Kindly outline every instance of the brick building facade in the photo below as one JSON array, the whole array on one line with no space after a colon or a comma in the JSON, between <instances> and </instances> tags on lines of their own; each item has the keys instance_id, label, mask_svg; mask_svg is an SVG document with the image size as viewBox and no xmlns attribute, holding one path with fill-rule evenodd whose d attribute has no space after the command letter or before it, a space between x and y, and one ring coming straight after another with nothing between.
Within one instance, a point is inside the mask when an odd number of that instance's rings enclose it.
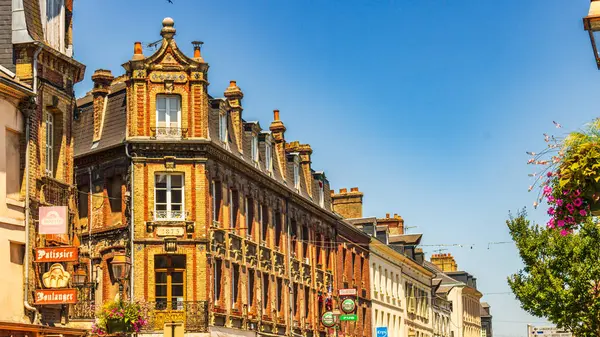
<instances>
[{"instance_id":1,"label":"brick building facade","mask_svg":"<svg viewBox=\"0 0 600 337\"><path fill-rule=\"evenodd\" d=\"M89 295L97 306L116 295L118 288L108 266L114 253L124 252L130 256L133 267L131 281L125 288L126 296L143 303L149 319L145 334L174 329L176 335L195 333L246 336L267 335L325 336L328 332L320 322L320 316L335 305L337 290L341 287L356 287L359 291L359 323L343 323L340 330L347 336L370 336L370 314L368 264L368 236L352 227L332 210L329 183L324 174L311 169L311 146L284 139L286 129L277 109L268 130L243 118L242 89L233 80L220 99L208 94L208 65L201 56L200 43L194 42L194 55L189 57L182 53L173 39L176 32L172 19L166 18L161 31L162 41L153 55L144 56L141 44L136 42L132 59L123 64L125 74L115 78L109 71L99 70L94 73L94 89L78 101L79 111L75 125L76 143L77 182L79 191L79 227L82 251L99 284Z\"/></svg>"}]
</instances>

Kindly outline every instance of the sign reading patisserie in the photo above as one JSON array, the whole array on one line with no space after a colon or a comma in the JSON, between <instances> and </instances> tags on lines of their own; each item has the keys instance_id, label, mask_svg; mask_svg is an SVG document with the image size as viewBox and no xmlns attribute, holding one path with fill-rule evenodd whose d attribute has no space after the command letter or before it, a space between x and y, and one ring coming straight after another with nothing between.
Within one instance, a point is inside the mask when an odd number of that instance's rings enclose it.
<instances>
[{"instance_id":1,"label":"sign reading patisserie","mask_svg":"<svg viewBox=\"0 0 600 337\"><path fill-rule=\"evenodd\" d=\"M39 289L35 291L35 304L38 305L63 304L72 304L77 303L77 293L76 289Z\"/></svg>"},{"instance_id":2,"label":"sign reading patisserie","mask_svg":"<svg viewBox=\"0 0 600 337\"><path fill-rule=\"evenodd\" d=\"M78 251L77 247L46 247L42 248L35 248L35 262L70 262L78 260Z\"/></svg>"}]
</instances>

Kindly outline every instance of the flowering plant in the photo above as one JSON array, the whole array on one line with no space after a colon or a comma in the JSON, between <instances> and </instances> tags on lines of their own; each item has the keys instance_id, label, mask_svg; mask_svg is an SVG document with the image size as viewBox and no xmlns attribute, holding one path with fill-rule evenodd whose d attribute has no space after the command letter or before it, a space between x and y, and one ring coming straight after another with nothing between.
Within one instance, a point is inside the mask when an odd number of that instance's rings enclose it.
<instances>
[{"instance_id":1,"label":"flowering plant","mask_svg":"<svg viewBox=\"0 0 600 337\"><path fill-rule=\"evenodd\" d=\"M92 333L99 335L102 335L121 332L140 332L141 328L147 324L147 320L142 315L140 304L118 300L106 303L98 313L96 321L92 328Z\"/></svg>"},{"instance_id":2,"label":"flowering plant","mask_svg":"<svg viewBox=\"0 0 600 337\"><path fill-rule=\"evenodd\" d=\"M549 207L547 212L550 216L547 227L560 230L562 235L567 235L588 219L594 213L600 209L600 119L596 119L588 125L586 129L579 132L573 132L563 139L552 137L545 135L545 140L548 144L547 148L539 153L528 152L531 157L527 164L541 165L543 168L540 173L529 174L537 178L534 184L529 187L530 192L537 184L540 188L540 193L534 207L545 198ZM553 122L560 129L560 124Z\"/></svg>"}]
</instances>

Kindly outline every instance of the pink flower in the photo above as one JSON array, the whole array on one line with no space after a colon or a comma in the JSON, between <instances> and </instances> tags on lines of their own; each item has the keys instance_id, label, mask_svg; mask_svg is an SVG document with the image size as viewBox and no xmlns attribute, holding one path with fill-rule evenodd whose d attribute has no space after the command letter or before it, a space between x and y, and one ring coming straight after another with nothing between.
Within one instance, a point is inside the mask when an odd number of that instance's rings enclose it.
<instances>
[{"instance_id":1,"label":"pink flower","mask_svg":"<svg viewBox=\"0 0 600 337\"><path fill-rule=\"evenodd\" d=\"M566 207L569 212L570 213L572 214L574 210L574 208L573 204L570 203L566 205Z\"/></svg>"},{"instance_id":2,"label":"pink flower","mask_svg":"<svg viewBox=\"0 0 600 337\"><path fill-rule=\"evenodd\" d=\"M581 216L586 216L587 214L588 213L584 210L582 208L579 212Z\"/></svg>"},{"instance_id":3,"label":"pink flower","mask_svg":"<svg viewBox=\"0 0 600 337\"><path fill-rule=\"evenodd\" d=\"M568 235L568 231L564 229L562 231L561 229L560 235L562 236L566 236Z\"/></svg>"},{"instance_id":4,"label":"pink flower","mask_svg":"<svg viewBox=\"0 0 600 337\"><path fill-rule=\"evenodd\" d=\"M553 174L551 171L547 173L547 177L551 177Z\"/></svg>"},{"instance_id":5,"label":"pink flower","mask_svg":"<svg viewBox=\"0 0 600 337\"><path fill-rule=\"evenodd\" d=\"M550 207L547 212L549 215L553 215L555 212L554 208Z\"/></svg>"},{"instance_id":6,"label":"pink flower","mask_svg":"<svg viewBox=\"0 0 600 337\"><path fill-rule=\"evenodd\" d=\"M553 197L555 196L548 196L548 198L547 198L549 203L553 203L557 200Z\"/></svg>"},{"instance_id":7,"label":"pink flower","mask_svg":"<svg viewBox=\"0 0 600 337\"><path fill-rule=\"evenodd\" d=\"M556 199L556 203L560 208L563 204L563 200L561 199Z\"/></svg>"},{"instance_id":8,"label":"pink flower","mask_svg":"<svg viewBox=\"0 0 600 337\"><path fill-rule=\"evenodd\" d=\"M557 226L560 227L564 227L565 223L565 221L563 220L558 220L557 222Z\"/></svg>"},{"instance_id":9,"label":"pink flower","mask_svg":"<svg viewBox=\"0 0 600 337\"><path fill-rule=\"evenodd\" d=\"M573 203L576 207L580 207L583 203L583 200L580 198L576 198Z\"/></svg>"},{"instance_id":10,"label":"pink flower","mask_svg":"<svg viewBox=\"0 0 600 337\"><path fill-rule=\"evenodd\" d=\"M545 186L543 190L543 194L547 196L551 194L552 192L552 188L549 186Z\"/></svg>"},{"instance_id":11,"label":"pink flower","mask_svg":"<svg viewBox=\"0 0 600 337\"><path fill-rule=\"evenodd\" d=\"M581 195L581 191L579 189L574 192L574 196L577 197L580 195Z\"/></svg>"}]
</instances>

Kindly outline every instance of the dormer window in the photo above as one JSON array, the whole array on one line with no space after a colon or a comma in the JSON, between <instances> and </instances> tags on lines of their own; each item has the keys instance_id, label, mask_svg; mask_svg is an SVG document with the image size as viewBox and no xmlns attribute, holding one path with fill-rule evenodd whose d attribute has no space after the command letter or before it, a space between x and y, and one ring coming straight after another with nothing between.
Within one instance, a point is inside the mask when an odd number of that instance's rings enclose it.
<instances>
[{"instance_id":1,"label":"dormer window","mask_svg":"<svg viewBox=\"0 0 600 337\"><path fill-rule=\"evenodd\" d=\"M252 135L251 145L251 149L252 161L254 162L258 162L259 158L258 153L258 136L255 134Z\"/></svg>"},{"instance_id":2,"label":"dormer window","mask_svg":"<svg viewBox=\"0 0 600 337\"><path fill-rule=\"evenodd\" d=\"M40 0L40 5L43 29L45 39L51 47L62 53L66 53L65 44L65 31L66 33L65 24L66 21L65 16L65 7L64 0Z\"/></svg>"},{"instance_id":3,"label":"dormer window","mask_svg":"<svg viewBox=\"0 0 600 337\"><path fill-rule=\"evenodd\" d=\"M219 138L221 142L226 143L227 143L228 137L227 130L228 132L227 117L227 113L225 112L220 112L219 117Z\"/></svg>"},{"instance_id":4,"label":"dormer window","mask_svg":"<svg viewBox=\"0 0 600 337\"><path fill-rule=\"evenodd\" d=\"M181 107L180 96L176 95L158 95L156 102L156 137L181 136Z\"/></svg>"},{"instance_id":5,"label":"dormer window","mask_svg":"<svg viewBox=\"0 0 600 337\"><path fill-rule=\"evenodd\" d=\"M272 151L272 145L270 141L270 137L266 137L265 144L265 163L268 173L272 173L273 171Z\"/></svg>"},{"instance_id":6,"label":"dormer window","mask_svg":"<svg viewBox=\"0 0 600 337\"><path fill-rule=\"evenodd\" d=\"M299 156L298 154L294 154L293 169L293 176L294 186L297 191L301 190L300 189L300 175L299 177L300 171Z\"/></svg>"}]
</instances>

